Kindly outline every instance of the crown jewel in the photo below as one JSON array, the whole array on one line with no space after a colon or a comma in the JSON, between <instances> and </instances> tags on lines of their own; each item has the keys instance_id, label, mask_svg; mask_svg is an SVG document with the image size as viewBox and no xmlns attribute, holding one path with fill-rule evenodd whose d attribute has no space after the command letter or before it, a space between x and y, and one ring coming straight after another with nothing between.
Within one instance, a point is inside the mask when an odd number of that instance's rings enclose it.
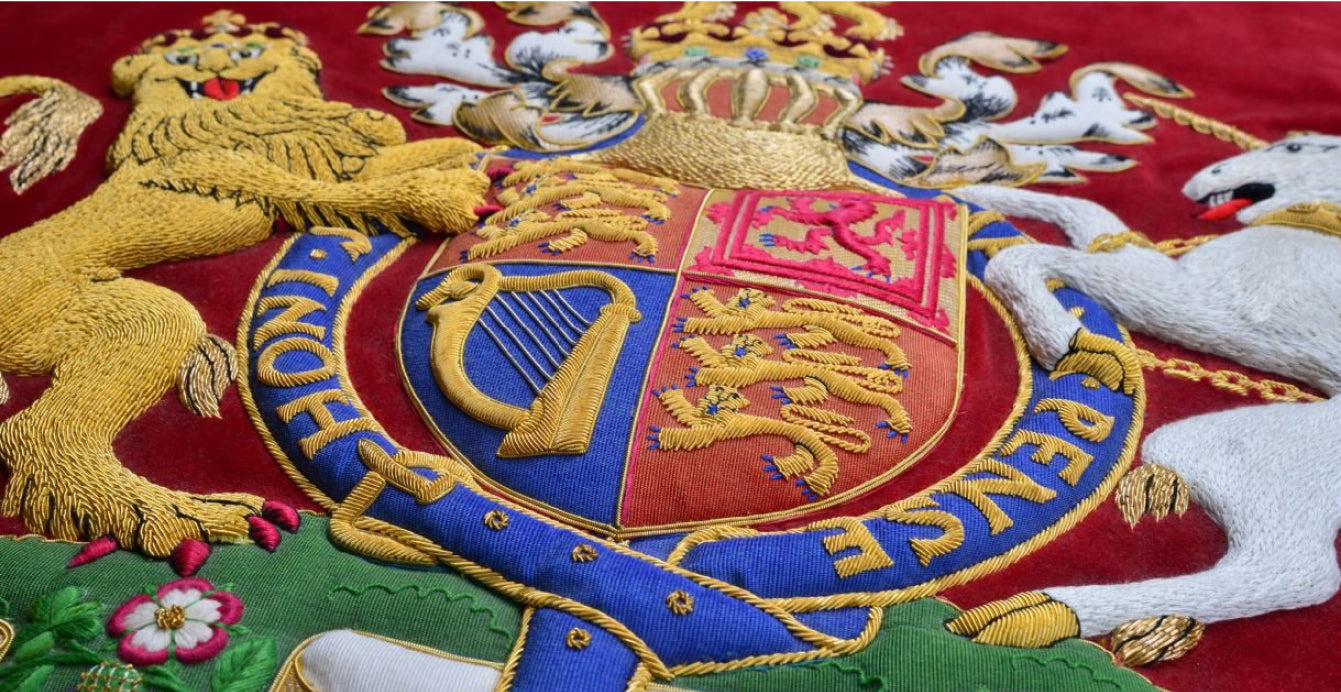
<instances>
[{"instance_id":1,"label":"crown jewel","mask_svg":"<svg viewBox=\"0 0 1341 692\"><path fill-rule=\"evenodd\" d=\"M201 18L202 27L194 30L180 29L162 33L143 42L139 51L145 53L166 48L185 38L204 40L214 36L224 36L241 37L259 34L269 39L287 39L299 45L307 45L307 38L302 32L271 22L256 24L248 24L244 15L226 9L222 9Z\"/></svg>"},{"instance_id":2,"label":"crown jewel","mask_svg":"<svg viewBox=\"0 0 1341 692\"><path fill-rule=\"evenodd\" d=\"M873 46L873 42L897 38L903 31L896 22L860 2L796 2L782 3L789 15L769 7L751 11L737 21L735 3L702 2L688 3L680 11L660 17L653 23L635 30L631 37L630 53L641 65L695 58L728 58L758 65L769 64L812 70L847 79L857 84L869 82L884 72L886 58L883 49ZM839 33L837 20L844 20L849 25Z\"/></svg>"}]
</instances>

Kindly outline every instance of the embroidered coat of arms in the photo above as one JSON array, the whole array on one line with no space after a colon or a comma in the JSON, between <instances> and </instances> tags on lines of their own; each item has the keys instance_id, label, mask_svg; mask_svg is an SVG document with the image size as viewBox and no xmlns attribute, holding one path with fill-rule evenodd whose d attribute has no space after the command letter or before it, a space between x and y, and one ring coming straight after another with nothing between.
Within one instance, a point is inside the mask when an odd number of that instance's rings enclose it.
<instances>
[{"instance_id":1,"label":"embroidered coat of arms","mask_svg":"<svg viewBox=\"0 0 1341 692\"><path fill-rule=\"evenodd\" d=\"M131 102L128 122L107 151L107 180L80 202L0 239L0 369L15 392L0 430L5 532L42 534L1 543L0 689L426 690L871 689L1155 689L1134 667L1178 660L1216 632L1206 624L1326 601L1340 583L1332 544L1341 516L1319 510L1282 524L1210 461L1248 477L1247 454L1219 442L1225 432L1263 417L1299 434L1263 436L1258 449L1300 460L1301 478L1322 478L1322 439L1304 430L1332 424L1327 396L1341 381L1318 357L1336 321L1281 301L1271 320L1194 302L1170 308L1168 292L1220 290L1197 275L1256 285L1279 269L1269 249L1327 266L1341 223L1333 190L1291 177L1303 155L1325 169L1336 138L1302 133L1272 144L1174 103L1192 91L1137 63L1090 61L1025 116L1014 109L1034 98L1011 82L1066 53L1058 42L976 31L928 49L902 79L920 106L868 95L896 69L888 50L903 33L895 8L868 3L781 3L776 7L704 2L607 23L607 8L585 3L394 3L370 8L352 45L384 51L361 100L396 112L328 100L319 77L356 51L221 9L196 28L157 33L113 66L113 89ZM1249 150L1197 174L1184 189L1211 221L1238 215L1243 234L1152 240L1092 201L1018 188L1075 183L1131 168L1162 118ZM1135 523L1185 512L1200 504L1231 538L1230 557L1212 569L1138 583L1050 587L1051 546L1094 540L1106 513ZM104 103L53 77L1 77L0 94L35 96L14 109L0 142L13 190L33 197L57 182ZM233 419L239 465L221 476L175 468L141 438L171 404L180 416ZM1178 421L1141 436L1167 373L1186 386L1203 381L1227 403L1158 412L1160 424L1254 398L1280 402ZM226 254L210 263L237 295L230 304L170 276L183 260ZM1036 242L1009 219L1050 222L1078 249ZM1302 485L1289 470L1266 466L1254 498ZM1267 549L1289 556L1295 573L1272 574ZM1128 329L1214 356L1134 341ZM959 607L933 596L982 586ZM1229 584L1275 579L1271 596ZM1259 270L1223 269L1255 256Z\"/></svg>"}]
</instances>

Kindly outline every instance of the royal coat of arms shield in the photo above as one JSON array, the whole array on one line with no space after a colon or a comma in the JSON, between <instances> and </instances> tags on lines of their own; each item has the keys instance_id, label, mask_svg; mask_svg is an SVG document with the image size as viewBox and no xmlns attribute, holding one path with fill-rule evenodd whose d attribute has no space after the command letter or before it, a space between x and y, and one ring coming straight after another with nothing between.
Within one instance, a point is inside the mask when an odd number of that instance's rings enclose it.
<instances>
[{"instance_id":1,"label":"royal coat of arms shield","mask_svg":"<svg viewBox=\"0 0 1341 692\"><path fill-rule=\"evenodd\" d=\"M791 45L749 35L744 63L687 53L658 60L674 44L715 45L716 19L695 19L682 26L669 22L636 35L632 50L647 66L631 87L647 100L642 122L580 152L560 156L481 153L472 166L492 180L475 230L444 239L407 297L396 336L401 372L417 409L449 454L441 464L398 446L360 404L340 361L342 323L365 282L396 256L406 241L324 229L295 238L258 280L242 340L248 345L246 391L296 480L317 486L343 545L367 555L474 570L534 608L513 674L538 685L575 628L608 665L599 675L614 690L634 679L805 660L862 645L880 626L877 606L931 593L1005 566L1076 521L1110 491L1131 459L1143 403L1138 366L1122 346L1123 334L1102 308L1067 288L1056 294L1086 325L1066 359L1049 373L1032 364L1017 326L980 280L997 250L1026 240L998 215L933 189L906 187L844 159L840 125L862 104L855 88L876 57L859 42L828 56L823 32ZM996 372L991 390L966 394L965 351L991 352L972 361ZM565 559L544 567L516 560L521 545ZM602 636L591 637L586 617L613 620ZM724 142L737 144L733 162L712 158ZM636 591L608 589L635 574ZM788 571L758 571L752 565L785 563ZM779 72L775 62L803 64L801 71Z\"/></svg>"},{"instance_id":2,"label":"royal coat of arms shield","mask_svg":"<svg viewBox=\"0 0 1341 692\"><path fill-rule=\"evenodd\" d=\"M1024 76L1062 58L1066 46L1044 39L978 31L940 36L949 15L909 7L918 29L936 37L914 61L890 51L910 23L878 3L667 3L652 12L585 3L384 3L350 16L330 8L272 7L286 23L255 23L230 9L199 19L200 29L148 30L108 23L126 46L108 46L113 92L127 99L126 124L80 145L105 146L108 175L64 211L33 204L15 218L31 225L0 237L0 690L1147 690L1196 676L1181 658L1231 620L1329 600L1339 585L1333 543L1340 520L1324 509L1334 315L1293 298L1311 294L1341 235L1341 199L1297 172L1327 170L1337 138L1298 132L1274 144L1173 102L1193 94L1157 63L1170 49L1136 41L1138 65L1084 53L1065 86L1031 87ZM1165 119L1246 150L1193 175L1184 190L1210 223L1236 216L1244 230L1180 238L1136 231L1102 205L1022 186L1068 185L1142 164L1182 170L1138 145ZM46 190L57 172L96 177L75 147L102 111L125 106L101 84L0 76L0 96L33 96L7 108L0 154L14 193ZM1129 219L1149 221L1127 195L1094 195ZM1079 18L1063 24L1074 38L1119 50ZM1146 550L1131 548L1126 525L1156 524ZM1287 522L1286 491L1311 488ZM1005 32L1018 17L982 10Z\"/></svg>"}]
</instances>

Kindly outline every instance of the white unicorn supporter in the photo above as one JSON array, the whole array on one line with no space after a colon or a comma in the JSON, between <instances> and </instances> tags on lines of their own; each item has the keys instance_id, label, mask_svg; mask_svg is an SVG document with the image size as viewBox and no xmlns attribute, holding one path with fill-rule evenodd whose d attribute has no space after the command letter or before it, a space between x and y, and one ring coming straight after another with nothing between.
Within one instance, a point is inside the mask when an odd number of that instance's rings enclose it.
<instances>
[{"instance_id":1,"label":"white unicorn supporter","mask_svg":"<svg viewBox=\"0 0 1341 692\"><path fill-rule=\"evenodd\" d=\"M1055 279L1097 300L1133 330L1309 384L1333 398L1311 403L1273 403L1196 416L1163 426L1149 434L1142 447L1143 465L1128 474L1118 488L1118 503L1133 526L1144 513L1160 517L1185 510L1190 495L1227 533L1229 550L1214 567L1199 573L1123 584L1055 587L974 608L948 625L982 642L1041 647L1067 636L1114 633L1112 646L1131 665L1173 659L1188 651L1201 636L1201 624L1322 603L1336 593L1341 582L1334 542L1341 523L1341 374L1341 137L1302 135L1270 145L1237 132L1232 136L1253 150L1207 167L1189 180L1182 193L1211 207L1202 218L1236 217L1248 227L1204 243L1175 260L1145 242L1111 242L1135 237L1117 216L1089 201L986 185L958 190L965 199L1006 214L1043 220L1061 227L1077 249L1034 244L1005 248L990 263L985 280L1016 315L1035 359L1051 368L1067 355L1082 324L1052 297L1047 282Z\"/></svg>"}]
</instances>

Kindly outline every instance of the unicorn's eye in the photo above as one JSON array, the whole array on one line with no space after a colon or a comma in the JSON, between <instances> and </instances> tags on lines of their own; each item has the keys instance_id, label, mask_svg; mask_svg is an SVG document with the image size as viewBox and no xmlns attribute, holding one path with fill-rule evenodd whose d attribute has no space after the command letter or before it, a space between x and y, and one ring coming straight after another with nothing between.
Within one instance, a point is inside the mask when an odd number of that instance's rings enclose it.
<instances>
[{"instance_id":1,"label":"unicorn's eye","mask_svg":"<svg viewBox=\"0 0 1341 692\"><path fill-rule=\"evenodd\" d=\"M1293 153L1297 153L1303 150L1303 145L1296 143L1292 143L1285 146L1286 151Z\"/></svg>"},{"instance_id":2,"label":"unicorn's eye","mask_svg":"<svg viewBox=\"0 0 1341 692\"><path fill-rule=\"evenodd\" d=\"M197 62L198 56L194 51L173 51L165 54L165 58L170 64L177 65L193 65Z\"/></svg>"}]
</instances>

